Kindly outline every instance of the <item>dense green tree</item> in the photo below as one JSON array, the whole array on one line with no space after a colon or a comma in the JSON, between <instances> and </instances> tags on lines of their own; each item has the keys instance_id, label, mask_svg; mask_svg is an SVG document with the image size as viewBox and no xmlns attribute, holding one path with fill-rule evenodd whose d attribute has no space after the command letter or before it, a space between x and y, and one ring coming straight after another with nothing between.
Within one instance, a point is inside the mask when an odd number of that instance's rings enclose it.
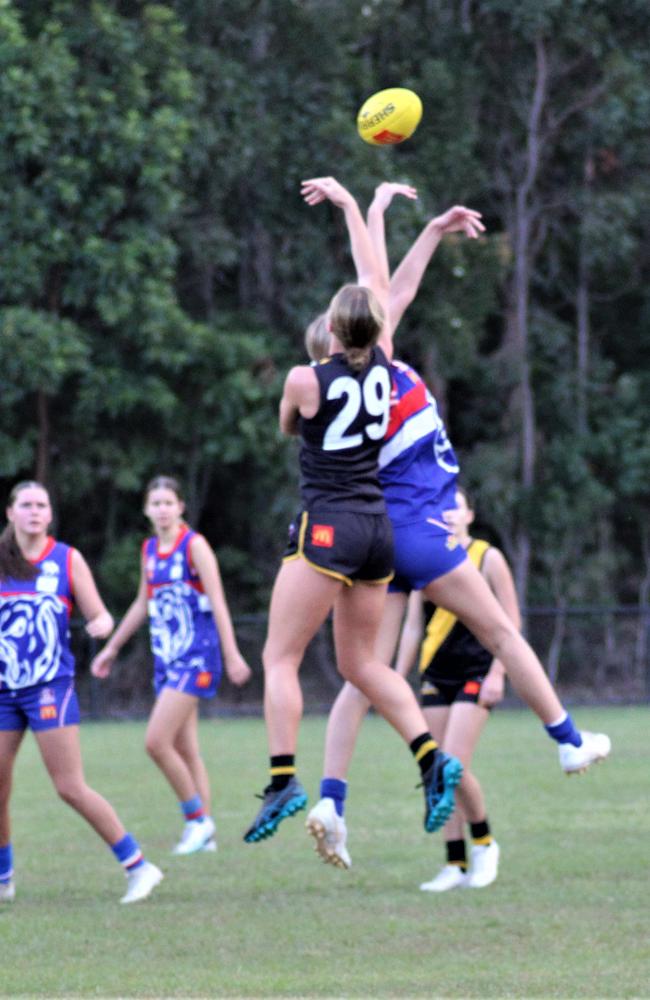
<instances>
[{"instance_id":1,"label":"dense green tree","mask_svg":"<svg viewBox=\"0 0 650 1000\"><path fill-rule=\"evenodd\" d=\"M650 584L648 509L650 362L648 116L650 105L646 0L617 5L613 0L213 0L175 0L165 3L53 0L0 0L0 455L3 483L36 473L51 484L68 534L90 551L112 593L123 598L135 581L142 483L163 468L186 482L189 516L218 544L240 608L261 609L296 499L294 449L281 444L274 421L283 369L303 358L303 327L353 273L343 221L328 205L309 210L298 196L301 178L333 172L367 204L377 183L386 177L416 184L419 203L395 202L387 219L390 258L395 265L428 217L456 202L482 209L488 232L478 246L450 238L442 244L397 335L398 353L422 369L440 401L469 484L477 490L481 517L513 561L522 598L563 607L594 601L647 603ZM356 111L369 92L394 84L413 87L423 99L424 118L413 139L397 148L377 149L360 142L353 124ZM563 624L560 619L552 655L560 656ZM643 662L645 631L638 630L637 661Z\"/></svg>"}]
</instances>

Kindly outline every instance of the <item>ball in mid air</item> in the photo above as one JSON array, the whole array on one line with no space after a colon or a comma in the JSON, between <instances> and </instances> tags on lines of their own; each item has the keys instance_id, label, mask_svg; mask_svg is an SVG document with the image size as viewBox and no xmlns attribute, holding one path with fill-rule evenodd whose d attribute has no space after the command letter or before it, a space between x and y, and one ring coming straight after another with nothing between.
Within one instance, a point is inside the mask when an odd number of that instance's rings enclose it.
<instances>
[{"instance_id":1,"label":"ball in mid air","mask_svg":"<svg viewBox=\"0 0 650 1000\"><path fill-rule=\"evenodd\" d=\"M390 88L378 92L369 97L362 106L357 116L357 127L359 134L364 141L372 145L391 145L400 143L412 135L420 121L422 114L422 103L418 95L406 88Z\"/></svg>"}]
</instances>

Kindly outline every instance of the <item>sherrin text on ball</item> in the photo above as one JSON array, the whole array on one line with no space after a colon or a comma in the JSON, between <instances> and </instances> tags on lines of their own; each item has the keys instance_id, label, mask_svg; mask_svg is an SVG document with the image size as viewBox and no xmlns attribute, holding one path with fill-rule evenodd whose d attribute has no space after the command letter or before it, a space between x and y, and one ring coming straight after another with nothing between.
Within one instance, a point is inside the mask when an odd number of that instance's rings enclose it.
<instances>
[{"instance_id":1,"label":"sherrin text on ball","mask_svg":"<svg viewBox=\"0 0 650 1000\"><path fill-rule=\"evenodd\" d=\"M375 93L365 101L357 116L357 127L359 134L364 141L372 145L391 145L401 143L413 134L422 117L422 103L418 95L406 88L390 88Z\"/></svg>"}]
</instances>

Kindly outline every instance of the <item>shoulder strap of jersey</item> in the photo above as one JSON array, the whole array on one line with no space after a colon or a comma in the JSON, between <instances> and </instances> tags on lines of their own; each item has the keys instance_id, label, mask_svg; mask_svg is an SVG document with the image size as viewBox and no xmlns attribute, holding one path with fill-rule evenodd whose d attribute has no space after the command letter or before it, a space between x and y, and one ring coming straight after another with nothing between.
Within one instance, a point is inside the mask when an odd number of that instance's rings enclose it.
<instances>
[{"instance_id":1,"label":"shoulder strap of jersey","mask_svg":"<svg viewBox=\"0 0 650 1000\"><path fill-rule=\"evenodd\" d=\"M479 570L481 569L485 555L489 548L491 547L489 542L481 539L472 539L472 540L467 550L469 557Z\"/></svg>"},{"instance_id":2,"label":"shoulder strap of jersey","mask_svg":"<svg viewBox=\"0 0 650 1000\"><path fill-rule=\"evenodd\" d=\"M420 674L425 671L444 642L451 632L458 618L446 609L437 606L427 625L425 635L420 649L419 668Z\"/></svg>"}]
</instances>

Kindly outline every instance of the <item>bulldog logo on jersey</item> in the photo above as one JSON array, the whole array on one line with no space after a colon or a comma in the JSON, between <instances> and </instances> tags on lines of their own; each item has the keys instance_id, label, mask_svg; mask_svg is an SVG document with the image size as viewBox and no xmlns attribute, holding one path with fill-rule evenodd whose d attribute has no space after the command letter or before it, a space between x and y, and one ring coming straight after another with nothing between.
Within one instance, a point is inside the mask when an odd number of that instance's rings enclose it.
<instances>
[{"instance_id":1,"label":"bulldog logo on jersey","mask_svg":"<svg viewBox=\"0 0 650 1000\"><path fill-rule=\"evenodd\" d=\"M191 596L191 588L180 582L172 585L159 587L150 603L151 614L150 618L152 650L166 664L170 664L184 655L194 643L194 630L192 610L187 598Z\"/></svg>"},{"instance_id":2,"label":"bulldog logo on jersey","mask_svg":"<svg viewBox=\"0 0 650 1000\"><path fill-rule=\"evenodd\" d=\"M0 663L4 665L4 682L9 688L16 689L51 680L56 676L61 660L62 651L60 633L62 627L67 628L67 610L63 602L56 596L40 593L32 595L22 595L18 598L4 599L0 605Z\"/></svg>"}]
</instances>

